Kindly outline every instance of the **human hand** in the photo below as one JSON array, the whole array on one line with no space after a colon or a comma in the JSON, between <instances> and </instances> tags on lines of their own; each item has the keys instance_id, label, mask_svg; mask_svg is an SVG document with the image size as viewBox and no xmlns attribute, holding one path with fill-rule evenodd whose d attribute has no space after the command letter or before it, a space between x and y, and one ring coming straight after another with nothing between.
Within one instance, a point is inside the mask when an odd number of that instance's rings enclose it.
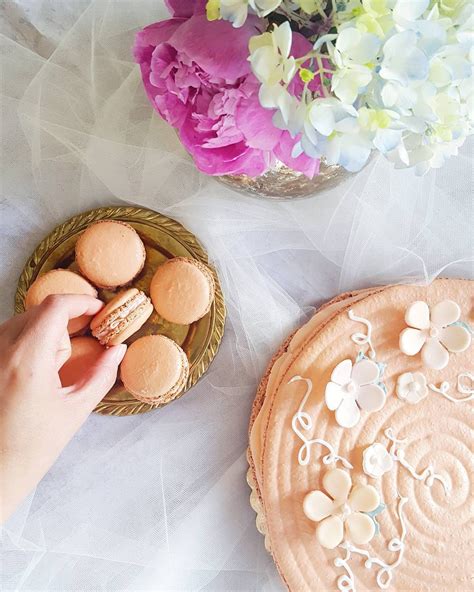
<instances>
[{"instance_id":1,"label":"human hand","mask_svg":"<svg viewBox=\"0 0 474 592\"><path fill-rule=\"evenodd\" d=\"M0 495L0 521L4 522L11 514L19 502L30 492L46 473L97 404L112 387L116 379L118 367L126 351L126 345L121 345L107 349L97 360L93 367L84 369L84 374L80 382L72 386L63 388L59 378L58 371L70 355L70 340L67 331L68 320L84 314L94 315L102 308L102 302L89 296L63 295L48 297L43 303L21 315L14 317L0 326Z\"/></svg>"}]
</instances>

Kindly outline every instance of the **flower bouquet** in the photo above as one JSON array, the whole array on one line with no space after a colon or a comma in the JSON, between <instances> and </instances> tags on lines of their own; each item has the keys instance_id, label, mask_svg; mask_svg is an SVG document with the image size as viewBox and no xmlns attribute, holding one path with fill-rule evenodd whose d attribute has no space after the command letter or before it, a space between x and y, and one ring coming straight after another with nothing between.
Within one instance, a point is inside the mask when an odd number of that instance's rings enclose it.
<instances>
[{"instance_id":1,"label":"flower bouquet","mask_svg":"<svg viewBox=\"0 0 474 592\"><path fill-rule=\"evenodd\" d=\"M366 163L374 150L380 152L398 168L414 166L418 174L440 167L449 156L454 155L472 130L474 98L473 77L473 41L474 21L473 0L207 0L166 0L173 18L148 26L137 34L134 50L149 100L158 112L175 129L199 170L210 175L242 175L257 178L281 164L311 179L319 175L321 162L357 173Z\"/></svg>"}]
</instances>

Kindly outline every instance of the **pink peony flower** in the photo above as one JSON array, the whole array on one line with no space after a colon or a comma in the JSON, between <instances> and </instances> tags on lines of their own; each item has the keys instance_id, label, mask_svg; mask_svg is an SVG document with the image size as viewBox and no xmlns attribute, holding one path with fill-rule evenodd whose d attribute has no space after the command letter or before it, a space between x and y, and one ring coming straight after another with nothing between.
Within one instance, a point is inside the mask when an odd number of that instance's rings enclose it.
<instances>
[{"instance_id":1,"label":"pink peony flower","mask_svg":"<svg viewBox=\"0 0 474 592\"><path fill-rule=\"evenodd\" d=\"M135 59L140 66L145 89L150 101L162 118L177 129L181 141L193 158L198 169L209 175L235 174L260 175L273 165L277 159L312 178L319 171L319 161L302 155L295 159L290 156L297 138L291 138L290 134L275 127L272 122L273 112L261 107L258 98L259 83L250 70L248 59L248 42L251 37L262 32L262 22L256 17L250 16L243 27L236 29L227 21L207 21L204 0L166 0L173 18L150 25L137 34L134 50ZM296 57L303 55L311 49L311 45L302 35L294 34L293 52ZM293 92L298 92L303 84L295 80Z\"/></svg>"}]
</instances>

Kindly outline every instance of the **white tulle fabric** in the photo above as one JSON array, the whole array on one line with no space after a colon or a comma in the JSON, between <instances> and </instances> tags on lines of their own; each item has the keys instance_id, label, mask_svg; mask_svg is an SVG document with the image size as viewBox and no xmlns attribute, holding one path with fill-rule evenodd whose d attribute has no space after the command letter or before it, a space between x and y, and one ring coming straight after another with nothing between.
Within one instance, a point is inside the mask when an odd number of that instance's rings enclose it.
<instances>
[{"instance_id":1,"label":"white tulle fabric","mask_svg":"<svg viewBox=\"0 0 474 592\"><path fill-rule=\"evenodd\" d=\"M473 277L472 143L464 147L460 156L441 170L419 179L411 171L395 171L382 158L372 162L363 172L341 186L314 199L290 203L278 203L242 197L196 171L171 130L152 111L142 89L138 68L132 62L130 50L135 30L167 15L161 0L9 0L0 6L2 73L2 130L3 152L0 244L1 316L10 316L17 278L28 255L45 234L70 216L96 206L127 202L159 210L183 222L201 238L219 270L228 303L228 321L221 351L205 378L186 397L161 410L143 416L126 418L92 416L54 467L3 530L2 590L87 591L149 590L154 591L282 590L278 575L255 527L245 479L248 417L256 386L273 351L292 329L309 317L315 306L342 291L390 282L428 281L437 275Z\"/></svg>"}]
</instances>

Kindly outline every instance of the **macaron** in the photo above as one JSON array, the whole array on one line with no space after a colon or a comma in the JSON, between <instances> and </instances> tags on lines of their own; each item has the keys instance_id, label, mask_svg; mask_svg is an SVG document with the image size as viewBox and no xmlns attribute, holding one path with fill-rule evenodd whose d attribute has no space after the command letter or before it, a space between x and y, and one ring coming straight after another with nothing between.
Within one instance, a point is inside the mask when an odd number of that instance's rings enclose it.
<instances>
[{"instance_id":1,"label":"macaron","mask_svg":"<svg viewBox=\"0 0 474 592\"><path fill-rule=\"evenodd\" d=\"M186 355L180 346L170 339L161 335L149 335L136 340L128 349L122 362L120 370L121 378L125 388L137 399L143 402L155 405L166 403L175 398L185 387L189 374L189 363Z\"/></svg>"},{"instance_id":2,"label":"macaron","mask_svg":"<svg viewBox=\"0 0 474 592\"><path fill-rule=\"evenodd\" d=\"M134 288L122 292L110 301L93 319L90 326L93 336L97 338L102 345L111 346L118 345L122 343L141 328L153 312L153 306L150 300L145 293Z\"/></svg>"},{"instance_id":3,"label":"macaron","mask_svg":"<svg viewBox=\"0 0 474 592\"><path fill-rule=\"evenodd\" d=\"M157 269L152 279L150 287L150 294L155 309L160 316L169 322L181 325L188 325L200 319L209 312L215 295L215 283L211 272L206 266L197 260L181 257L177 257L166 262Z\"/></svg>"},{"instance_id":4,"label":"macaron","mask_svg":"<svg viewBox=\"0 0 474 592\"><path fill-rule=\"evenodd\" d=\"M128 284L138 275L143 268L146 256L145 247L138 233L128 224L117 220L105 220L94 223L85 230L77 241L75 251L77 264L82 274L86 277L95 285L101 288L114 288Z\"/></svg>"},{"instance_id":5,"label":"macaron","mask_svg":"<svg viewBox=\"0 0 474 592\"><path fill-rule=\"evenodd\" d=\"M33 283L28 290L25 301L25 308L28 310L35 306L40 304L47 296L55 294L71 294L88 295L97 298L97 290L85 279L78 274L68 270L62 269L54 269L38 277ZM68 324L68 332L72 335L84 329L90 323L90 316L84 315L70 320Z\"/></svg>"},{"instance_id":6,"label":"macaron","mask_svg":"<svg viewBox=\"0 0 474 592\"><path fill-rule=\"evenodd\" d=\"M60 380L63 387L71 386L79 382L87 371L96 361L98 357L102 354L105 349L94 337L80 336L71 339L71 354L69 358L64 364L59 371Z\"/></svg>"}]
</instances>

